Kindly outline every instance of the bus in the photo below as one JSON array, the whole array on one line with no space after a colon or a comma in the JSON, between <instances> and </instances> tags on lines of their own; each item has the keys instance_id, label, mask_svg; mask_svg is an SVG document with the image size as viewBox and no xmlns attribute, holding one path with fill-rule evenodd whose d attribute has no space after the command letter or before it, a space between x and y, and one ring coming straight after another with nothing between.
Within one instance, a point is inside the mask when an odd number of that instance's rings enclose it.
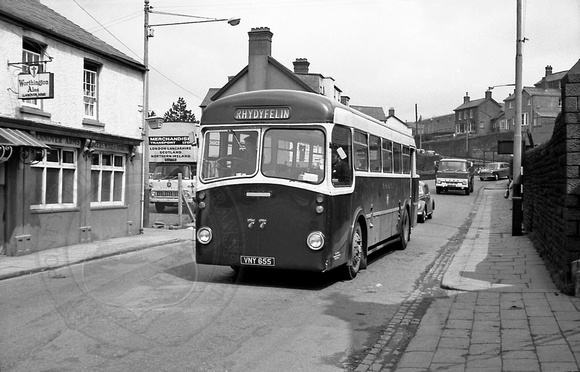
<instances>
[{"instance_id":1,"label":"bus","mask_svg":"<svg viewBox=\"0 0 580 372\"><path fill-rule=\"evenodd\" d=\"M360 270L366 268L368 254L394 243L398 249L405 249L416 221L418 193L418 176L416 172L416 148L414 138L405 128L392 128L360 112L322 95L292 90L261 90L235 94L215 101L208 105L202 114L196 190L196 234L195 257L197 263L230 266L237 272L241 267L255 267L322 272L339 268L346 279L353 279Z\"/></svg>"}]
</instances>

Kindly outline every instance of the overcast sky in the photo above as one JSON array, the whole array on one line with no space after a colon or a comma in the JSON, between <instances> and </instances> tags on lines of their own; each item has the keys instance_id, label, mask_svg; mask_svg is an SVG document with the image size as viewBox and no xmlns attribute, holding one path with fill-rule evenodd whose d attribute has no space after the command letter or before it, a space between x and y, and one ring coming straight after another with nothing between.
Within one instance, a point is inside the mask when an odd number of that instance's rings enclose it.
<instances>
[{"instance_id":1,"label":"overcast sky","mask_svg":"<svg viewBox=\"0 0 580 372\"><path fill-rule=\"evenodd\" d=\"M227 83L227 77L236 74L248 64L248 32L254 27L269 27L273 34L272 57L292 71L295 58L307 58L310 63L310 71L334 78L336 84L354 105L382 106L386 114L392 106L398 119L415 122L415 103L423 119L452 113L462 102L467 91L472 100L482 98L489 86L515 83L516 15L516 0L150 0L150 4L156 11L216 18L241 17L240 25L233 27L224 22L156 27L154 37L149 40L150 88L150 109L162 116L180 96L200 119L199 105L210 87L220 88ZM544 76L546 66L551 65L554 72L569 70L580 58L580 0L523 0L523 36L528 39L523 46L523 84L530 87ZM138 61L143 61L144 0L40 0L46 5ZM149 24L188 21L193 19L152 13ZM498 87L493 90L493 98L500 103L513 91L513 87Z\"/></svg>"}]
</instances>

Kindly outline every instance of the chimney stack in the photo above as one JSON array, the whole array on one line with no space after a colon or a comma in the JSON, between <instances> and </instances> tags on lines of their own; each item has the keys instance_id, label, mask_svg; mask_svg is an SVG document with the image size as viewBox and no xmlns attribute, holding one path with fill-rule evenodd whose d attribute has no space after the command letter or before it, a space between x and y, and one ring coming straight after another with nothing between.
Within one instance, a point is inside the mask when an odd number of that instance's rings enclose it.
<instances>
[{"instance_id":1,"label":"chimney stack","mask_svg":"<svg viewBox=\"0 0 580 372\"><path fill-rule=\"evenodd\" d=\"M487 90L485 93L485 99L492 99L492 94L491 90Z\"/></svg>"},{"instance_id":2,"label":"chimney stack","mask_svg":"<svg viewBox=\"0 0 580 372\"><path fill-rule=\"evenodd\" d=\"M298 58L293 62L294 68L294 73L299 74L305 74L309 73L309 66L310 64L306 58Z\"/></svg>"},{"instance_id":3,"label":"chimney stack","mask_svg":"<svg viewBox=\"0 0 580 372\"><path fill-rule=\"evenodd\" d=\"M392 107L390 107L388 111L388 117L394 117L395 115L395 109Z\"/></svg>"},{"instance_id":4,"label":"chimney stack","mask_svg":"<svg viewBox=\"0 0 580 372\"><path fill-rule=\"evenodd\" d=\"M267 78L268 60L271 55L271 47L273 34L268 27L259 27L257 28L252 28L250 32L248 32L249 38L249 51L248 74L248 90L250 91L254 90L267 89Z\"/></svg>"},{"instance_id":5,"label":"chimney stack","mask_svg":"<svg viewBox=\"0 0 580 372\"><path fill-rule=\"evenodd\" d=\"M551 65L547 65L545 69L545 76L547 77L551 75L552 75L552 67Z\"/></svg>"},{"instance_id":6,"label":"chimney stack","mask_svg":"<svg viewBox=\"0 0 580 372\"><path fill-rule=\"evenodd\" d=\"M470 98L467 91L466 94L464 97L464 103L466 103L470 101Z\"/></svg>"}]
</instances>

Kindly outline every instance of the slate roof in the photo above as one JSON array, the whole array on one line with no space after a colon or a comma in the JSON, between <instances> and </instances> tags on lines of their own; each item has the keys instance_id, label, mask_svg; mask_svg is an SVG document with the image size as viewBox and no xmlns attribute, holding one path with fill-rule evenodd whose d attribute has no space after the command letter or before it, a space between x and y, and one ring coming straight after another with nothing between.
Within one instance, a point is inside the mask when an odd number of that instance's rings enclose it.
<instances>
[{"instance_id":1,"label":"slate roof","mask_svg":"<svg viewBox=\"0 0 580 372\"><path fill-rule=\"evenodd\" d=\"M523 90L527 91L530 95L535 96L543 96L560 97L561 95L561 90L559 89L544 89L536 87L523 87ZM513 100L515 99L515 95L516 94L512 93L504 100L506 101Z\"/></svg>"},{"instance_id":2,"label":"slate roof","mask_svg":"<svg viewBox=\"0 0 580 372\"><path fill-rule=\"evenodd\" d=\"M384 111L382 107L364 106L352 105L348 106L359 111L380 121L385 122L387 118L386 117Z\"/></svg>"},{"instance_id":3,"label":"slate roof","mask_svg":"<svg viewBox=\"0 0 580 372\"><path fill-rule=\"evenodd\" d=\"M562 80L562 79L568 72L568 70L564 71L553 73L541 79L534 85L539 86L541 85L544 78L545 78L546 82L550 82Z\"/></svg>"},{"instance_id":4,"label":"slate roof","mask_svg":"<svg viewBox=\"0 0 580 372\"><path fill-rule=\"evenodd\" d=\"M0 0L0 19L9 22L20 25L80 49L84 49L94 53L139 70L145 71L145 66L141 63L133 59L111 46L45 5L41 4L39 0Z\"/></svg>"},{"instance_id":5,"label":"slate roof","mask_svg":"<svg viewBox=\"0 0 580 372\"><path fill-rule=\"evenodd\" d=\"M298 77L290 70L272 57L268 55L268 63L279 70L292 80L302 87L308 92L317 93L309 86ZM237 74L226 83L223 87L218 89L217 92L210 97L211 102L212 102L220 98L228 89L245 75L248 73L249 66L246 66ZM210 88L211 90L216 88Z\"/></svg>"}]
</instances>

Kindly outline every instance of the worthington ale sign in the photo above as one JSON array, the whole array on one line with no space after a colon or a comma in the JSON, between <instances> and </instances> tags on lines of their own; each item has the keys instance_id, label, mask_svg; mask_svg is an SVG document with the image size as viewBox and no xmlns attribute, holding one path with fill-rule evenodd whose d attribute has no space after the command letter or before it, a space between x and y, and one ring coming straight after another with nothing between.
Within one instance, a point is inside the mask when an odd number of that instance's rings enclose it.
<instances>
[{"instance_id":1,"label":"worthington ale sign","mask_svg":"<svg viewBox=\"0 0 580 372\"><path fill-rule=\"evenodd\" d=\"M43 72L41 73L19 74L18 77L18 99L45 99L54 98L54 78L53 73ZM31 69L31 73L35 71L35 69Z\"/></svg>"}]
</instances>

